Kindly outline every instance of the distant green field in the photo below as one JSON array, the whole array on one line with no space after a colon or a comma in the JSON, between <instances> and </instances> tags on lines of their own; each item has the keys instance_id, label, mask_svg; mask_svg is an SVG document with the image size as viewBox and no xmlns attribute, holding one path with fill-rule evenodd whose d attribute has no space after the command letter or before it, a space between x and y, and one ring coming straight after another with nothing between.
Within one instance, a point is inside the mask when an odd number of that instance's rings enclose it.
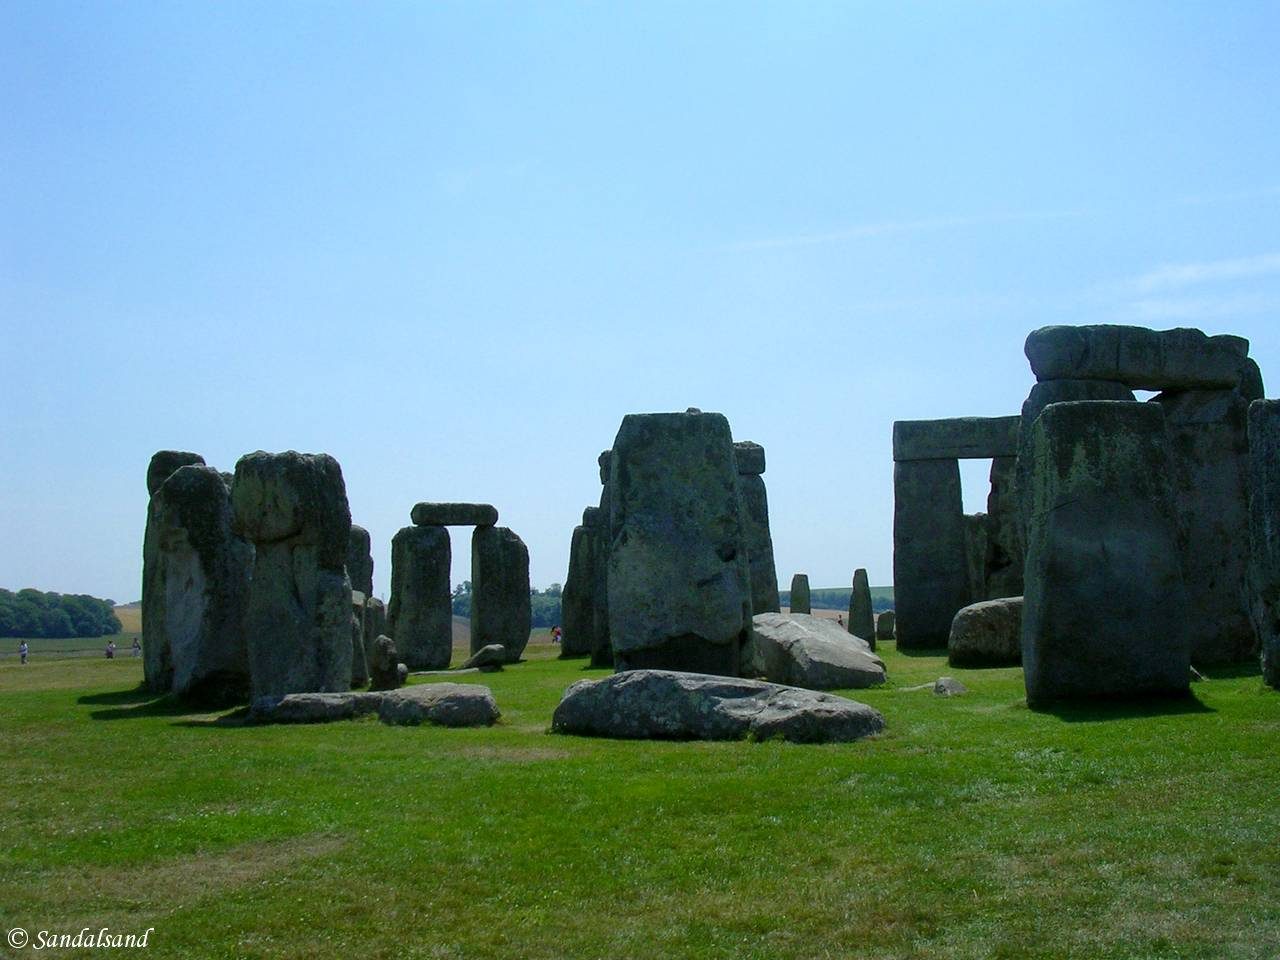
<instances>
[{"instance_id":1,"label":"distant green field","mask_svg":"<svg viewBox=\"0 0 1280 960\"><path fill-rule=\"evenodd\" d=\"M811 609L847 610L851 593L851 586L841 588L821 588L811 589ZM892 586L870 587L874 611L879 612L894 608L894 590ZM790 590L780 591L780 604L784 607L790 607Z\"/></svg>"},{"instance_id":2,"label":"distant green field","mask_svg":"<svg viewBox=\"0 0 1280 960\"><path fill-rule=\"evenodd\" d=\"M940 655L905 655L882 643L891 683L881 689L846 692L885 713L886 733L856 744L619 742L549 735L550 716L566 685L605 674L538 642L523 663L496 674L457 676L458 682L490 685L504 716L491 729L390 728L372 720L321 726L244 727L234 714L200 712L140 692L141 663L93 658L0 663L0 918L5 929L136 932L154 927L147 956L170 958L659 958L1155 958L1274 958L1280 939L1280 777L1280 697L1249 670L1216 673L1189 700L1082 705L1035 713L1024 706L1020 670L950 670ZM971 692L953 700L906 689L946 673L957 676Z\"/></svg>"}]
</instances>

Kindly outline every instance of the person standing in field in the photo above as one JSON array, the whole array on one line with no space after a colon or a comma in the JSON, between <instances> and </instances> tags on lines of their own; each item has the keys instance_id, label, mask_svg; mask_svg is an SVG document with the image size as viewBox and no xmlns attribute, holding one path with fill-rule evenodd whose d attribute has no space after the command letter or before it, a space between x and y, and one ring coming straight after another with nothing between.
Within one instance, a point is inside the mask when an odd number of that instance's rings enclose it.
<instances>
[{"instance_id":1,"label":"person standing in field","mask_svg":"<svg viewBox=\"0 0 1280 960\"><path fill-rule=\"evenodd\" d=\"M24 639L20 644L18 649L21 664L27 664L29 652L29 647L27 642Z\"/></svg>"},{"instance_id":2,"label":"person standing in field","mask_svg":"<svg viewBox=\"0 0 1280 960\"><path fill-rule=\"evenodd\" d=\"M114 657L116 646L113 640L109 640L106 647L105 653L106 659L113 659Z\"/></svg>"},{"instance_id":3,"label":"person standing in field","mask_svg":"<svg viewBox=\"0 0 1280 960\"><path fill-rule=\"evenodd\" d=\"M142 649L139 638L135 637L132 646L132 654L135 658L141 656Z\"/></svg>"}]
</instances>

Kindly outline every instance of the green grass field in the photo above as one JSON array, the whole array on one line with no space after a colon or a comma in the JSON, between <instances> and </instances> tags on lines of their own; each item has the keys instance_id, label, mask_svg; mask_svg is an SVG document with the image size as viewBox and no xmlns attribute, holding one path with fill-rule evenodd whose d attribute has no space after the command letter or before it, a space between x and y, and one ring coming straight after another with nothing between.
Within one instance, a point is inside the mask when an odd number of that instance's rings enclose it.
<instances>
[{"instance_id":1,"label":"green grass field","mask_svg":"<svg viewBox=\"0 0 1280 960\"><path fill-rule=\"evenodd\" d=\"M1196 685L1194 701L1082 706L1043 714L1025 708L1018 670L949 670L940 656L903 656L887 645L890 686L854 695L884 711L889 729L878 739L847 745L625 742L556 737L545 732L563 689L576 678L605 675L535 643L527 661L498 674L459 677L491 685L504 716L495 729L388 728L373 720L307 727L251 727L225 715L193 712L139 693L140 662L91 658L0 662L0 749L5 777L0 824L0 919L5 930L152 932L147 955L162 957L560 958L1275 957L1280 953L1280 695L1266 691L1255 673L1221 674ZM901 689L947 673L960 677L972 692L955 700Z\"/></svg>"}]
</instances>

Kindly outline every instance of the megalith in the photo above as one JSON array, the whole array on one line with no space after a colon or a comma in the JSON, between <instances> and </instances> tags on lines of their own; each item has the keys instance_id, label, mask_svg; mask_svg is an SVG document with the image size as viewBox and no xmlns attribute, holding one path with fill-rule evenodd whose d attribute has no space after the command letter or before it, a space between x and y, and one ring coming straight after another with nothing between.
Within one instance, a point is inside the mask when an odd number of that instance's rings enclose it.
<instances>
[{"instance_id":1,"label":"megalith","mask_svg":"<svg viewBox=\"0 0 1280 960\"><path fill-rule=\"evenodd\" d=\"M945 646L954 614L970 601L968 552L959 467L956 459L901 460L894 463L894 576L897 644L902 650Z\"/></svg>"},{"instance_id":2,"label":"megalith","mask_svg":"<svg viewBox=\"0 0 1280 960\"><path fill-rule=\"evenodd\" d=\"M584 512L583 525L593 532L593 615L594 631L591 652L591 665L600 667L613 666L613 653L610 632L608 597L608 559L611 542L610 512L611 508L610 475L613 450L605 450L598 457L599 474L602 486L600 501L594 512L589 509Z\"/></svg>"},{"instance_id":3,"label":"megalith","mask_svg":"<svg viewBox=\"0 0 1280 960\"><path fill-rule=\"evenodd\" d=\"M561 657L589 655L593 647L595 617L593 589L595 573L594 564L595 532L585 525L579 525L574 528L571 540L568 572L561 595L562 615Z\"/></svg>"},{"instance_id":4,"label":"megalith","mask_svg":"<svg viewBox=\"0 0 1280 960\"><path fill-rule=\"evenodd\" d=\"M854 571L848 613L847 632L867 641L871 649L875 649L876 637L874 613L868 575L865 569L859 568Z\"/></svg>"},{"instance_id":5,"label":"megalith","mask_svg":"<svg viewBox=\"0 0 1280 960\"><path fill-rule=\"evenodd\" d=\"M353 590L369 597L373 592L373 574L374 564L372 555L370 534L366 529L353 523L351 527L345 564Z\"/></svg>"},{"instance_id":6,"label":"megalith","mask_svg":"<svg viewBox=\"0 0 1280 960\"><path fill-rule=\"evenodd\" d=\"M981 599L992 599L1021 595L1023 588L1023 567L1025 551L1016 483L1017 457L1007 456L993 458L989 478L990 484L985 525L986 554L983 577L984 589Z\"/></svg>"},{"instance_id":7,"label":"megalith","mask_svg":"<svg viewBox=\"0 0 1280 960\"><path fill-rule=\"evenodd\" d=\"M880 613L876 618L876 639L882 641L887 641L895 639L895 612L891 610Z\"/></svg>"},{"instance_id":8,"label":"megalith","mask_svg":"<svg viewBox=\"0 0 1280 960\"><path fill-rule=\"evenodd\" d=\"M793 575L789 596L788 612L794 614L811 614L811 593L808 574L798 573Z\"/></svg>"},{"instance_id":9,"label":"megalith","mask_svg":"<svg viewBox=\"0 0 1280 960\"><path fill-rule=\"evenodd\" d=\"M1051 326L1033 330L1025 342L1025 352L1038 381L1070 379L1120 382L1135 390L1231 389L1239 383L1248 349L1248 340L1228 335L1209 337L1199 330L1187 328L1159 331L1133 326L1107 325Z\"/></svg>"},{"instance_id":10,"label":"megalith","mask_svg":"<svg viewBox=\"0 0 1280 960\"><path fill-rule=\"evenodd\" d=\"M144 650L144 682L147 688L155 692L169 692L172 686L172 668L169 646L161 641L164 631L164 585L159 565L157 536L150 521L150 507L144 531L141 613ZM205 461L201 455L185 451L163 450L154 454L149 462L146 477L148 497L153 497L167 478L183 465L204 465Z\"/></svg>"},{"instance_id":11,"label":"megalith","mask_svg":"<svg viewBox=\"0 0 1280 960\"><path fill-rule=\"evenodd\" d=\"M159 485L150 500L148 522L153 549L149 622L144 635L148 651L165 664L168 690L183 698L222 703L246 700L251 685L244 622L254 548L231 532L231 496L221 473L202 464L180 466Z\"/></svg>"},{"instance_id":12,"label":"megalith","mask_svg":"<svg viewBox=\"0 0 1280 960\"><path fill-rule=\"evenodd\" d=\"M327 454L273 453L258 451L240 458L236 465L231 491L233 531L255 545L255 555L245 620L253 699L299 692L337 692L349 690L352 673L352 631L351 586L345 568L351 520L340 464Z\"/></svg>"},{"instance_id":13,"label":"megalith","mask_svg":"<svg viewBox=\"0 0 1280 960\"><path fill-rule=\"evenodd\" d=\"M742 519L748 559L753 613L778 612L780 608L776 569L770 528L766 487L762 475L765 471L765 452L762 446L749 440L734 443L734 453L742 502Z\"/></svg>"},{"instance_id":14,"label":"megalith","mask_svg":"<svg viewBox=\"0 0 1280 960\"><path fill-rule=\"evenodd\" d=\"M509 663L519 662L529 639L532 617L530 590L528 549L519 536L507 527L479 526L474 530L472 538L472 605L470 653L474 654L489 644L499 643L506 649Z\"/></svg>"},{"instance_id":15,"label":"megalith","mask_svg":"<svg viewBox=\"0 0 1280 960\"><path fill-rule=\"evenodd\" d=\"M1261 649L1261 660L1264 682L1280 690L1280 400L1256 400L1249 407L1250 477L1250 527L1252 550L1251 585L1252 612Z\"/></svg>"},{"instance_id":16,"label":"megalith","mask_svg":"<svg viewBox=\"0 0 1280 960\"><path fill-rule=\"evenodd\" d=\"M392 539L391 595L387 611L387 629L402 660L413 670L435 670L448 668L452 655L451 546L449 533L444 526L410 526L401 529Z\"/></svg>"},{"instance_id":17,"label":"megalith","mask_svg":"<svg viewBox=\"0 0 1280 960\"><path fill-rule=\"evenodd\" d=\"M367 595L359 590L352 590L352 609L351 618L352 640L352 660L351 683L352 687L362 687L368 682L368 675L364 629L365 621L365 610Z\"/></svg>"},{"instance_id":18,"label":"megalith","mask_svg":"<svg viewBox=\"0 0 1280 960\"><path fill-rule=\"evenodd\" d=\"M721 414L690 412L625 416L615 440L608 483L610 491L610 543L607 578L610 637L616 671L653 668L738 676L751 638L751 584L733 445L728 420Z\"/></svg>"},{"instance_id":19,"label":"megalith","mask_svg":"<svg viewBox=\"0 0 1280 960\"><path fill-rule=\"evenodd\" d=\"M1163 412L1159 404L1098 401L1052 403L1036 418L1030 439L1030 503L1021 648L1028 702L1036 705L1063 698L1186 693L1189 679L1188 608L1169 477L1170 468Z\"/></svg>"}]
</instances>

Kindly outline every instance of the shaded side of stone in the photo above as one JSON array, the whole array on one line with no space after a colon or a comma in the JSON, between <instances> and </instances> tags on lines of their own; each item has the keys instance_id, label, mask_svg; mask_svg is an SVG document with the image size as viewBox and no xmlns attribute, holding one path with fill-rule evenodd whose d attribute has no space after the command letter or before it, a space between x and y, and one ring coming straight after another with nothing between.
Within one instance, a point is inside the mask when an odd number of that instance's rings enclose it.
<instances>
[{"instance_id":1,"label":"shaded side of stone","mask_svg":"<svg viewBox=\"0 0 1280 960\"><path fill-rule=\"evenodd\" d=\"M471 652L475 653L489 644L499 643L507 650L508 662L518 662L529 640L532 617L531 611L528 549L520 537L507 527L477 527L472 536L472 585Z\"/></svg>"},{"instance_id":2,"label":"shaded side of stone","mask_svg":"<svg viewBox=\"0 0 1280 960\"><path fill-rule=\"evenodd\" d=\"M894 576L897 643L901 649L935 648L945 646L954 614L970 601L965 529L959 468L956 460L921 460L894 464Z\"/></svg>"},{"instance_id":3,"label":"shaded side of stone","mask_svg":"<svg viewBox=\"0 0 1280 960\"><path fill-rule=\"evenodd\" d=\"M373 579L374 563L372 555L370 534L366 529L353 523L351 527L345 564L353 589L369 597L373 592Z\"/></svg>"},{"instance_id":4,"label":"shaded side of stone","mask_svg":"<svg viewBox=\"0 0 1280 960\"><path fill-rule=\"evenodd\" d=\"M571 540L569 566L561 597L562 619L561 656L566 657L589 655L594 645L595 607L593 591L595 564L594 550L596 538L593 530L581 525L574 528Z\"/></svg>"},{"instance_id":5,"label":"shaded side of stone","mask_svg":"<svg viewBox=\"0 0 1280 960\"><path fill-rule=\"evenodd\" d=\"M848 632L867 641L871 649L875 649L876 634L874 613L868 575L866 569L858 568L853 575L847 626Z\"/></svg>"},{"instance_id":6,"label":"shaded side of stone","mask_svg":"<svg viewBox=\"0 0 1280 960\"><path fill-rule=\"evenodd\" d=\"M394 639L401 658L412 669L442 669L448 666L452 656L451 545L448 530L442 526L413 526L402 528L392 539L391 595L387 612L389 633Z\"/></svg>"},{"instance_id":7,"label":"shaded side of stone","mask_svg":"<svg viewBox=\"0 0 1280 960\"><path fill-rule=\"evenodd\" d=\"M811 614L811 590L807 574L793 574L790 591L788 611L793 614Z\"/></svg>"},{"instance_id":8,"label":"shaded side of stone","mask_svg":"<svg viewBox=\"0 0 1280 960\"><path fill-rule=\"evenodd\" d=\"M776 569L769 519L766 486L760 474L739 474L739 483L742 500L744 533L748 557L753 613L778 612L780 608Z\"/></svg>"},{"instance_id":9,"label":"shaded side of stone","mask_svg":"<svg viewBox=\"0 0 1280 960\"><path fill-rule=\"evenodd\" d=\"M1252 403L1249 411L1250 469L1250 526L1252 550L1251 601L1255 627L1261 642L1261 660L1264 682L1280 690L1280 400L1259 400Z\"/></svg>"}]
</instances>

